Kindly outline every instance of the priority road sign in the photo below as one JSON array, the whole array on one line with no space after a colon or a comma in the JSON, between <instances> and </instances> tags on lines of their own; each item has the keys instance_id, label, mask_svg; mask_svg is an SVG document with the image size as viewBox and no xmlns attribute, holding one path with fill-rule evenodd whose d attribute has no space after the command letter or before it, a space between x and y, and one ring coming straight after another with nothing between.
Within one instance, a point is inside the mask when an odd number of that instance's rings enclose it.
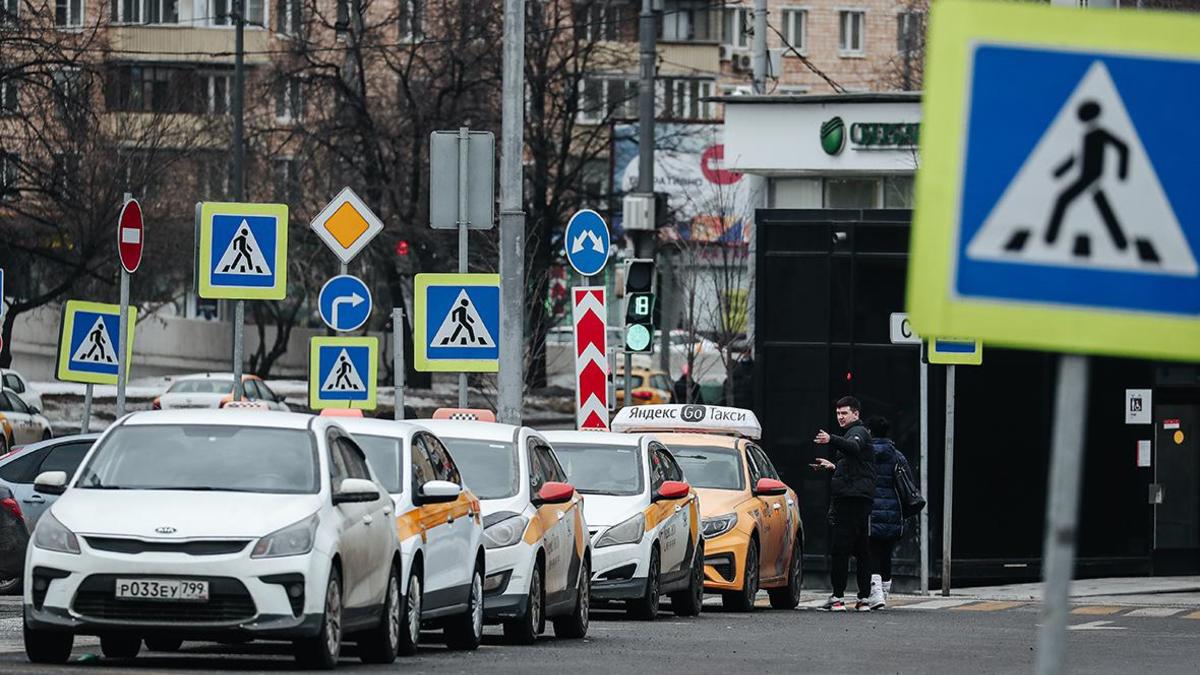
<instances>
[{"instance_id":1,"label":"priority road sign","mask_svg":"<svg viewBox=\"0 0 1200 675\"><path fill-rule=\"evenodd\" d=\"M318 213L310 223L310 227L343 264L349 264L382 230L384 226L382 222L348 185Z\"/></svg>"},{"instance_id":2,"label":"priority road sign","mask_svg":"<svg viewBox=\"0 0 1200 675\"><path fill-rule=\"evenodd\" d=\"M118 250L121 264L125 271L131 274L135 273L140 266L144 245L142 211L138 200L132 199L124 204L120 214L118 228Z\"/></svg>"},{"instance_id":3,"label":"priority road sign","mask_svg":"<svg viewBox=\"0 0 1200 675\"><path fill-rule=\"evenodd\" d=\"M610 236L608 226L598 213L590 209L582 209L574 214L568 223L564 236L564 248L568 262L582 276L592 276L602 271L608 259L610 247Z\"/></svg>"},{"instance_id":4,"label":"priority road sign","mask_svg":"<svg viewBox=\"0 0 1200 675\"><path fill-rule=\"evenodd\" d=\"M116 385L118 380L118 361L117 338L119 330L120 307L116 305L70 300L64 306L61 322L56 375L59 380L91 384ZM131 364L137 313L137 308L130 308L128 312L125 355ZM130 369L126 368L126 380Z\"/></svg>"},{"instance_id":5,"label":"priority road sign","mask_svg":"<svg viewBox=\"0 0 1200 675\"><path fill-rule=\"evenodd\" d=\"M928 362L932 364L957 365L981 365L983 357L983 344L978 340L959 338L933 338L928 340L925 347Z\"/></svg>"},{"instance_id":6,"label":"priority road sign","mask_svg":"<svg viewBox=\"0 0 1200 675\"><path fill-rule=\"evenodd\" d=\"M202 202L198 211L197 236L197 292L201 298L244 300L280 300L286 297L288 205Z\"/></svg>"},{"instance_id":7,"label":"priority road sign","mask_svg":"<svg viewBox=\"0 0 1200 675\"><path fill-rule=\"evenodd\" d=\"M352 408L370 410L376 408L379 346L376 337L312 337L310 341L309 382L309 407L315 410L330 408Z\"/></svg>"},{"instance_id":8,"label":"priority road sign","mask_svg":"<svg viewBox=\"0 0 1200 675\"><path fill-rule=\"evenodd\" d=\"M498 372L500 322L499 274L420 274L415 277L414 366L418 371L453 372Z\"/></svg>"},{"instance_id":9,"label":"priority road sign","mask_svg":"<svg viewBox=\"0 0 1200 675\"><path fill-rule=\"evenodd\" d=\"M923 125L938 132L922 134L907 303L915 328L924 335L972 335L990 343L1056 351L1200 361L1200 203L1194 185L1194 161L1200 154L1200 126L1179 123L1178 111L1200 108L1200 89L1178 83L1200 81L1200 18L1179 14L1084 12L1063 8L947 0L933 5ZM1022 73L1022 96L1006 93L1013 73Z\"/></svg>"},{"instance_id":10,"label":"priority road sign","mask_svg":"<svg viewBox=\"0 0 1200 675\"><path fill-rule=\"evenodd\" d=\"M318 305L320 316L327 326L336 331L344 332L358 330L367 320L372 310L372 298L366 284L353 275L340 275L331 279L324 284L319 294Z\"/></svg>"}]
</instances>

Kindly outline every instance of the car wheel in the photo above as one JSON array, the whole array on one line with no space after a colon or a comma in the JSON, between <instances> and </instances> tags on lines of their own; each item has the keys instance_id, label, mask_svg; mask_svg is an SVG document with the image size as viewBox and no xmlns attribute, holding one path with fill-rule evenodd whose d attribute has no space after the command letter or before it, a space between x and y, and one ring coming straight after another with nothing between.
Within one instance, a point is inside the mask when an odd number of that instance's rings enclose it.
<instances>
[{"instance_id":1,"label":"car wheel","mask_svg":"<svg viewBox=\"0 0 1200 675\"><path fill-rule=\"evenodd\" d=\"M792 549L789 565L787 586L768 590L771 606L776 609L793 609L799 604L803 572L802 561L802 548L798 536Z\"/></svg>"},{"instance_id":2,"label":"car wheel","mask_svg":"<svg viewBox=\"0 0 1200 675\"><path fill-rule=\"evenodd\" d=\"M577 599L572 615L555 619L553 624L556 637L567 639L581 639L586 637L589 624L590 598L590 568L586 558L581 564L579 572L579 581L577 587Z\"/></svg>"},{"instance_id":3,"label":"car wheel","mask_svg":"<svg viewBox=\"0 0 1200 675\"><path fill-rule=\"evenodd\" d=\"M169 636L158 636L156 637L147 637L144 641L146 649L150 651L161 652L175 652L179 650L183 643L183 639Z\"/></svg>"},{"instance_id":4,"label":"car wheel","mask_svg":"<svg viewBox=\"0 0 1200 675\"><path fill-rule=\"evenodd\" d=\"M656 619L658 614L660 598L660 554L656 544L652 549L648 569L645 591L642 598L630 602L629 613L635 618L646 621L652 621Z\"/></svg>"},{"instance_id":5,"label":"car wheel","mask_svg":"<svg viewBox=\"0 0 1200 675\"><path fill-rule=\"evenodd\" d=\"M480 560L475 566L472 576L468 606L468 612L452 619L446 624L445 633L447 645L451 649L464 651L477 649L482 641L483 623L483 566Z\"/></svg>"},{"instance_id":6,"label":"car wheel","mask_svg":"<svg viewBox=\"0 0 1200 675\"><path fill-rule=\"evenodd\" d=\"M110 635L101 635L100 640L101 651L105 657L116 659L131 659L137 656L141 648L142 640L140 636L124 634L114 634Z\"/></svg>"},{"instance_id":7,"label":"car wheel","mask_svg":"<svg viewBox=\"0 0 1200 675\"><path fill-rule=\"evenodd\" d=\"M9 445L6 433L0 430L0 455L3 455L9 453Z\"/></svg>"},{"instance_id":8,"label":"car wheel","mask_svg":"<svg viewBox=\"0 0 1200 675\"><path fill-rule=\"evenodd\" d=\"M758 589L759 571L759 553L757 540L751 539L747 551L742 590L724 593L722 598L723 606L726 610L738 612L750 612L753 608Z\"/></svg>"},{"instance_id":9,"label":"car wheel","mask_svg":"<svg viewBox=\"0 0 1200 675\"><path fill-rule=\"evenodd\" d=\"M342 615L343 607L340 584L340 577L336 569L331 571L325 595L324 609L320 622L320 629L316 636L295 641L295 658L299 666L316 669L333 669L339 660L342 635Z\"/></svg>"},{"instance_id":10,"label":"car wheel","mask_svg":"<svg viewBox=\"0 0 1200 675\"><path fill-rule=\"evenodd\" d=\"M413 656L418 652L421 624L422 600L422 581L418 569L414 568L409 577L406 593L403 599L403 610L400 618L400 622L398 654L405 656Z\"/></svg>"},{"instance_id":11,"label":"car wheel","mask_svg":"<svg viewBox=\"0 0 1200 675\"><path fill-rule=\"evenodd\" d=\"M387 583L385 596L381 610L380 623L374 628L360 636L358 643L361 661L368 664L389 664L394 662L399 650L401 626L401 599L398 569L393 565Z\"/></svg>"},{"instance_id":12,"label":"car wheel","mask_svg":"<svg viewBox=\"0 0 1200 675\"><path fill-rule=\"evenodd\" d=\"M67 662L70 656L73 646L74 635L72 633L36 630L24 625L23 630L23 638L26 655L30 662L42 664L61 664Z\"/></svg>"},{"instance_id":13,"label":"car wheel","mask_svg":"<svg viewBox=\"0 0 1200 675\"><path fill-rule=\"evenodd\" d=\"M703 541L702 539L697 549L693 560L688 589L671 595L673 612L678 616L696 616L700 614L703 606L704 584L704 574L703 570L704 564Z\"/></svg>"},{"instance_id":14,"label":"car wheel","mask_svg":"<svg viewBox=\"0 0 1200 675\"><path fill-rule=\"evenodd\" d=\"M20 591L22 584L22 577L18 576L11 578L0 578L0 595L15 595Z\"/></svg>"},{"instance_id":15,"label":"car wheel","mask_svg":"<svg viewBox=\"0 0 1200 675\"><path fill-rule=\"evenodd\" d=\"M51 431L48 429L43 432L42 439L40 440L45 441L50 440L52 439L52 435Z\"/></svg>"},{"instance_id":16,"label":"car wheel","mask_svg":"<svg viewBox=\"0 0 1200 675\"><path fill-rule=\"evenodd\" d=\"M528 602L528 609L525 616L513 621L506 621L503 625L504 638L509 642L517 644L532 644L544 630L545 623L544 612L544 587L540 565L536 563L531 574Z\"/></svg>"}]
</instances>

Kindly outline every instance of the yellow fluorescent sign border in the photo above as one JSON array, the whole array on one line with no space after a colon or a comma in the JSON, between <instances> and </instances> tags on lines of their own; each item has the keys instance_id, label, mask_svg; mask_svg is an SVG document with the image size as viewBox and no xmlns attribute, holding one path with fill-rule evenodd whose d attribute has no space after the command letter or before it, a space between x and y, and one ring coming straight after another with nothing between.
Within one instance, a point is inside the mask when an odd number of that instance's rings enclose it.
<instances>
[{"instance_id":1,"label":"yellow fluorescent sign border","mask_svg":"<svg viewBox=\"0 0 1200 675\"><path fill-rule=\"evenodd\" d=\"M119 305L73 300L69 300L64 305L60 325L60 329L56 376L61 381L116 386L118 382L118 375L109 375L85 371L73 370L70 365L71 349L71 341L78 312L88 312L118 316L120 311ZM126 383L128 383L132 366L134 335L137 317L137 309L130 306L127 320L125 353L126 365ZM119 338L113 334L111 338L115 344Z\"/></svg>"},{"instance_id":2,"label":"yellow fluorescent sign border","mask_svg":"<svg viewBox=\"0 0 1200 675\"><path fill-rule=\"evenodd\" d=\"M1200 361L1200 316L1195 318L1016 301L981 301L956 297L953 284L969 105L968 99L973 50L982 43L1200 60L1200 18L1179 13L1080 10L1027 4L942 0L932 3L922 126L937 133L922 134L907 288L907 310L915 330L922 335L974 335L991 344L1044 350Z\"/></svg>"},{"instance_id":3,"label":"yellow fluorescent sign border","mask_svg":"<svg viewBox=\"0 0 1200 675\"><path fill-rule=\"evenodd\" d=\"M287 258L289 213L287 204L276 204L200 202L197 216L197 293L199 297L209 299L254 300L285 300L287 287ZM275 217L276 236L275 259L271 261L275 276L275 284L269 287L237 287L214 285L212 281L212 270L214 263L212 259L212 222L215 215L256 216Z\"/></svg>"},{"instance_id":4,"label":"yellow fluorescent sign border","mask_svg":"<svg viewBox=\"0 0 1200 675\"><path fill-rule=\"evenodd\" d=\"M413 347L414 369L420 372L499 372L498 359L432 359L428 358L426 339L428 322L427 291L430 286L498 287L500 282L499 274L459 273L429 273L416 275L414 279L414 304ZM498 343L500 336L495 336Z\"/></svg>"},{"instance_id":5,"label":"yellow fluorescent sign border","mask_svg":"<svg viewBox=\"0 0 1200 675\"><path fill-rule=\"evenodd\" d=\"M983 360L983 346L980 341L963 338L933 338L928 341L926 351L927 359L930 364L951 365L981 365ZM939 351L937 346L940 341L961 344L969 342L974 342L974 349L970 351Z\"/></svg>"},{"instance_id":6,"label":"yellow fluorescent sign border","mask_svg":"<svg viewBox=\"0 0 1200 675\"><path fill-rule=\"evenodd\" d=\"M310 338L309 369L308 379L309 383L309 407L314 410L334 408L373 410L377 407L379 355L379 340L375 337L349 337L325 336ZM322 376L319 365L319 349L326 346L341 347L367 347L369 351L369 371L365 374L359 373L367 387L368 397L365 401L324 400L320 398L320 387Z\"/></svg>"}]
</instances>

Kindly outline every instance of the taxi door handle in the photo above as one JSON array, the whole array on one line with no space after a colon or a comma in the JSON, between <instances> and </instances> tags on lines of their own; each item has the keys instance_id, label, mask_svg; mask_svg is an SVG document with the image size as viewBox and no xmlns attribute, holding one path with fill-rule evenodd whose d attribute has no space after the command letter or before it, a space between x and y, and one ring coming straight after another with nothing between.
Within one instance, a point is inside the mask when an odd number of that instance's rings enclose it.
<instances>
[{"instance_id":1,"label":"taxi door handle","mask_svg":"<svg viewBox=\"0 0 1200 675\"><path fill-rule=\"evenodd\" d=\"M674 508L674 512L677 513L681 511L682 509L682 507L678 505L677 504Z\"/></svg>"},{"instance_id":2,"label":"taxi door handle","mask_svg":"<svg viewBox=\"0 0 1200 675\"><path fill-rule=\"evenodd\" d=\"M565 515L563 511L557 511L557 517L559 520L563 519L564 515Z\"/></svg>"},{"instance_id":3,"label":"taxi door handle","mask_svg":"<svg viewBox=\"0 0 1200 675\"><path fill-rule=\"evenodd\" d=\"M37 494L34 494L29 497L21 500L26 503L37 504L45 503L46 500L42 496Z\"/></svg>"},{"instance_id":4,"label":"taxi door handle","mask_svg":"<svg viewBox=\"0 0 1200 675\"><path fill-rule=\"evenodd\" d=\"M372 515L368 514L367 514L362 517L362 520L365 524L370 525L373 521L374 519Z\"/></svg>"},{"instance_id":5,"label":"taxi door handle","mask_svg":"<svg viewBox=\"0 0 1200 675\"><path fill-rule=\"evenodd\" d=\"M777 503L772 505L772 510L778 510L782 507Z\"/></svg>"},{"instance_id":6,"label":"taxi door handle","mask_svg":"<svg viewBox=\"0 0 1200 675\"><path fill-rule=\"evenodd\" d=\"M447 524L453 524L453 523L455 519L453 515L449 515L446 520Z\"/></svg>"},{"instance_id":7,"label":"taxi door handle","mask_svg":"<svg viewBox=\"0 0 1200 675\"><path fill-rule=\"evenodd\" d=\"M392 508L390 507L384 507L383 512L386 515L390 515L392 512Z\"/></svg>"}]
</instances>

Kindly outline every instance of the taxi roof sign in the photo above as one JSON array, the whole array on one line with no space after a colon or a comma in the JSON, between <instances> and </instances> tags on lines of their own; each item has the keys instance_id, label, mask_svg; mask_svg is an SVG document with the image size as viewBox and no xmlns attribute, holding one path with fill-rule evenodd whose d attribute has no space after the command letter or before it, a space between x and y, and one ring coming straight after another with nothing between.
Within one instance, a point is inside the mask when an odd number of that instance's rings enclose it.
<instances>
[{"instance_id":1,"label":"taxi roof sign","mask_svg":"<svg viewBox=\"0 0 1200 675\"><path fill-rule=\"evenodd\" d=\"M432 414L431 419L442 420L496 422L496 417L493 411L486 409L454 408L439 408Z\"/></svg>"},{"instance_id":2,"label":"taxi roof sign","mask_svg":"<svg viewBox=\"0 0 1200 675\"><path fill-rule=\"evenodd\" d=\"M249 400L233 401L232 400L224 403L219 407L222 409L246 409L271 410L268 404L262 401L253 401Z\"/></svg>"},{"instance_id":3,"label":"taxi roof sign","mask_svg":"<svg viewBox=\"0 0 1200 675\"><path fill-rule=\"evenodd\" d=\"M726 434L730 434L752 439L759 439L762 433L760 424L754 412L747 409L722 406L694 404L664 404L654 405L627 406L618 411L611 424L612 431L625 433L637 431L669 431Z\"/></svg>"}]
</instances>

